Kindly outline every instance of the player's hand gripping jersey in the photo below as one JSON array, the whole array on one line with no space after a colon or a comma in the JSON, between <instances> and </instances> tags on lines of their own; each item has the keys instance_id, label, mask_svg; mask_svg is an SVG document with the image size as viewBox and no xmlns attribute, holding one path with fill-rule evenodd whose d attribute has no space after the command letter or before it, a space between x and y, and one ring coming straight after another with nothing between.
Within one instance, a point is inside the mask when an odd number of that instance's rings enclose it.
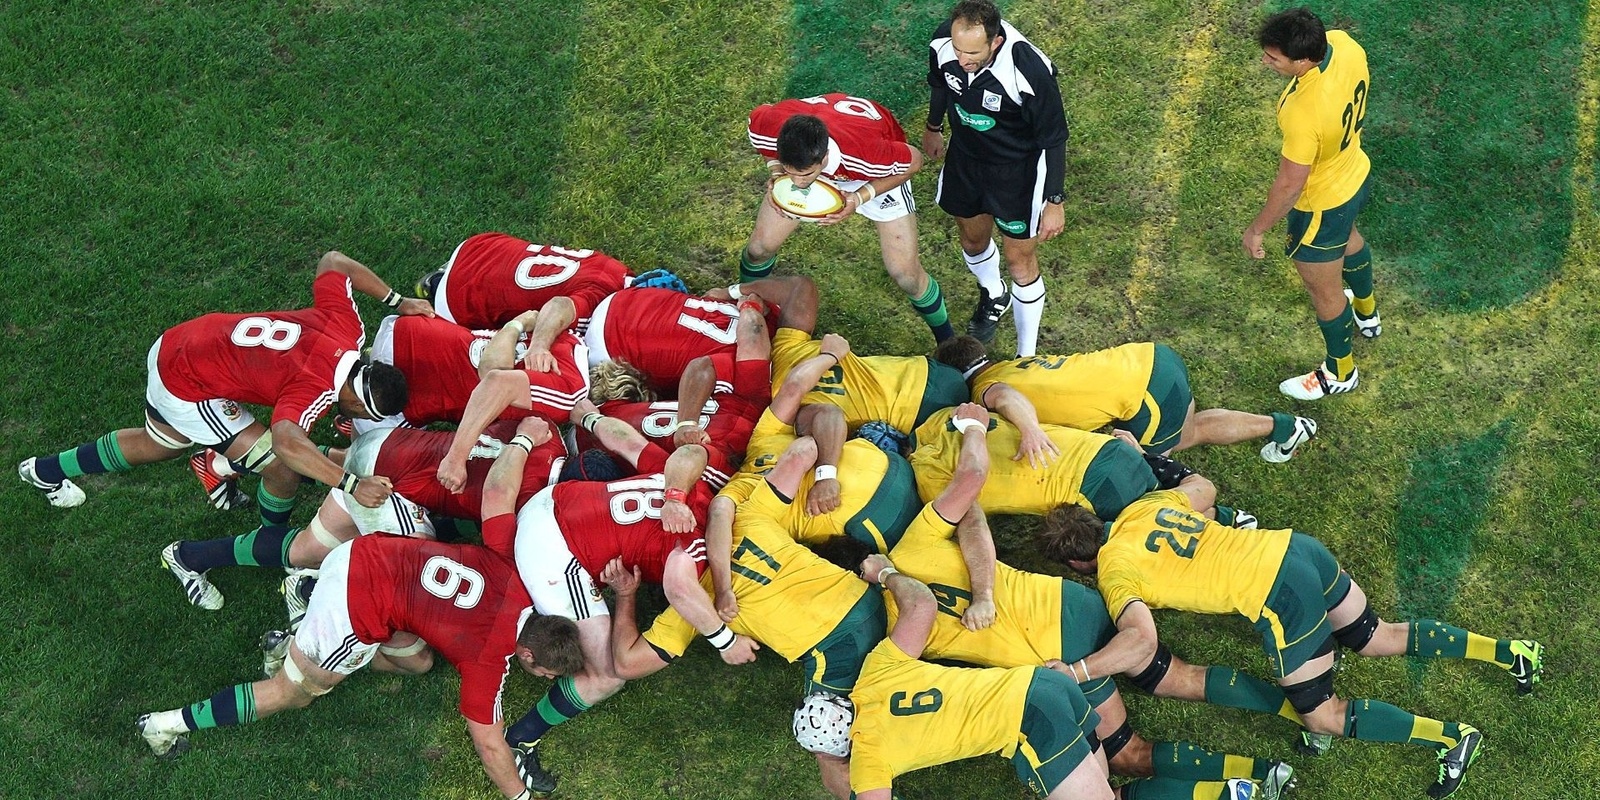
<instances>
[{"instance_id":1,"label":"player's hand gripping jersey","mask_svg":"<svg viewBox=\"0 0 1600 800\"><path fill-rule=\"evenodd\" d=\"M407 376L410 395L404 414L407 422L418 427L435 422L459 422L479 381L478 368L483 350L496 332L491 330L471 331L438 319L410 316L387 318L374 344L374 358L388 359ZM582 343L574 335L563 333L552 343L551 350L559 369L546 373L529 370L531 410L508 406L499 419L518 419L535 415L544 417L554 425L565 424L574 404L588 393L587 361ZM517 362L520 366L527 341L526 333L517 344Z\"/></svg>"},{"instance_id":2,"label":"player's hand gripping jersey","mask_svg":"<svg viewBox=\"0 0 1600 800\"><path fill-rule=\"evenodd\" d=\"M484 480L503 447L514 437L517 423L510 421L492 423L480 439L467 462L468 478L461 492L451 493L436 481L438 465L448 451L453 433L403 428L381 429L362 436L379 435L383 437L372 473L390 478L396 493L435 514L469 520L480 520ZM536 447L527 458L515 506L519 507L540 490L555 482L568 453L560 436Z\"/></svg>"},{"instance_id":3,"label":"player's hand gripping jersey","mask_svg":"<svg viewBox=\"0 0 1600 800\"><path fill-rule=\"evenodd\" d=\"M595 307L607 296L622 289L632 273L622 262L598 251L537 244L501 233L481 233L468 239L457 247L431 299L439 316L466 328L498 328L525 311L540 309L554 297L570 297L576 309L575 328L583 331Z\"/></svg>"},{"instance_id":4,"label":"player's hand gripping jersey","mask_svg":"<svg viewBox=\"0 0 1600 800\"><path fill-rule=\"evenodd\" d=\"M333 405L365 341L364 329L352 297L349 278L332 270L317 277L313 284L313 307L304 310L209 314L169 329L162 335L157 364L162 383L179 399L190 402L223 399L273 407L272 424L286 419L307 430Z\"/></svg>"}]
</instances>

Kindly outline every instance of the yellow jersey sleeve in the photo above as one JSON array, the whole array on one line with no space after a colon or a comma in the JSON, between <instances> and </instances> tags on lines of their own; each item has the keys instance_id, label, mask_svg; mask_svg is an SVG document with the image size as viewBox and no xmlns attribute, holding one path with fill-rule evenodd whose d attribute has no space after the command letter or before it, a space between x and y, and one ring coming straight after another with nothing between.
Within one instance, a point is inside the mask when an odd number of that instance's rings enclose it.
<instances>
[{"instance_id":1,"label":"yellow jersey sleeve","mask_svg":"<svg viewBox=\"0 0 1600 800\"><path fill-rule=\"evenodd\" d=\"M1095 456L1114 437L1054 424L1044 424L1045 433L1061 452L1061 456L1042 469L1035 468L1026 461L1013 461L1021 440L1020 429L995 415L986 438L991 461L989 475L980 493L979 503L989 513L1043 515L1062 503L1087 503L1081 492L1083 480ZM916 429L917 448L909 459L916 474L919 494L926 503L934 498L950 483L961 446L961 434L950 425L955 410L946 409L935 413Z\"/></svg>"}]
</instances>

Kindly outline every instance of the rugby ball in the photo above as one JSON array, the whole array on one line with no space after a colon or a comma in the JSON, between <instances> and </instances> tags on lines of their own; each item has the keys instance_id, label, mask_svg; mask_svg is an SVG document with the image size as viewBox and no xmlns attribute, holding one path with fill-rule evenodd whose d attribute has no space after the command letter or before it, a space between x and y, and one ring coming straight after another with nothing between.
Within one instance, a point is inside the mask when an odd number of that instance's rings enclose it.
<instances>
[{"instance_id":1,"label":"rugby ball","mask_svg":"<svg viewBox=\"0 0 1600 800\"><path fill-rule=\"evenodd\" d=\"M775 204L788 215L802 221L815 221L836 213L845 207L845 199L837 187L820 176L804 189L796 187L792 179L786 176L778 178L773 184L772 194Z\"/></svg>"}]
</instances>

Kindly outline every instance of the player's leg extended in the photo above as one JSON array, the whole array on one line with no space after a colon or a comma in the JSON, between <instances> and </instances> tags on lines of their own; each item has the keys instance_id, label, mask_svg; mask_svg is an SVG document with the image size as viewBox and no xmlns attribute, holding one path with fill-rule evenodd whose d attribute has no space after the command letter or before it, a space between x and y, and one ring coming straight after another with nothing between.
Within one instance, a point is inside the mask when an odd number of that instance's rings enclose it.
<instances>
[{"instance_id":1,"label":"player's leg extended","mask_svg":"<svg viewBox=\"0 0 1600 800\"><path fill-rule=\"evenodd\" d=\"M1011 281L1011 304L1017 336L1017 357L1035 356L1039 329L1045 305L1045 283L1037 262L1037 237L1025 239L1002 237L1004 258Z\"/></svg>"},{"instance_id":2,"label":"player's leg extended","mask_svg":"<svg viewBox=\"0 0 1600 800\"><path fill-rule=\"evenodd\" d=\"M1496 639L1433 620L1385 622L1372 610L1362 589L1352 581L1349 592L1328 614L1337 640L1342 645L1368 657L1402 655L1424 658L1468 659L1492 663L1513 674L1520 692L1527 693L1541 679L1543 646L1531 640Z\"/></svg>"},{"instance_id":3,"label":"player's leg extended","mask_svg":"<svg viewBox=\"0 0 1600 800\"><path fill-rule=\"evenodd\" d=\"M1148 777L1152 775L1184 781L1221 781L1233 777L1262 780L1276 767L1276 762L1214 752L1184 741L1152 743L1133 731L1127 719L1127 710L1114 684L1110 684L1110 692L1094 707L1101 721L1096 729L1111 771L1116 774L1131 777ZM1097 698L1086 692L1091 702Z\"/></svg>"},{"instance_id":4,"label":"player's leg extended","mask_svg":"<svg viewBox=\"0 0 1600 800\"><path fill-rule=\"evenodd\" d=\"M1155 696L1201 702L1282 717L1298 725L1301 721L1281 689L1269 682L1228 667L1195 665L1174 656L1165 644L1161 643L1150 663L1127 674L1135 686Z\"/></svg>"},{"instance_id":5,"label":"player's leg extended","mask_svg":"<svg viewBox=\"0 0 1600 800\"><path fill-rule=\"evenodd\" d=\"M273 454L270 433L266 427L257 422L246 429L219 451L243 472L259 474L260 478L256 497L262 526L288 526L294 497L302 478Z\"/></svg>"},{"instance_id":6,"label":"player's leg extended","mask_svg":"<svg viewBox=\"0 0 1600 800\"><path fill-rule=\"evenodd\" d=\"M1382 332L1381 319L1377 309L1372 268L1372 257L1369 245L1359 231L1352 225L1351 237L1346 247L1342 270L1344 282L1350 287L1350 298L1358 333L1367 339L1377 338Z\"/></svg>"},{"instance_id":7,"label":"player's leg extended","mask_svg":"<svg viewBox=\"0 0 1600 800\"><path fill-rule=\"evenodd\" d=\"M980 296L967 325L966 333L986 343L992 340L1001 317L1011 306L1011 297L1000 272L1001 256L1000 249L993 240L994 218L988 214L981 214L971 217L956 217L960 245L966 267L977 279L980 289Z\"/></svg>"},{"instance_id":8,"label":"player's leg extended","mask_svg":"<svg viewBox=\"0 0 1600 800\"><path fill-rule=\"evenodd\" d=\"M157 756L177 756L187 749L187 733L197 730L246 724L265 718L283 710L308 706L317 697L328 692L343 679L344 675L321 668L301 651L296 643L290 643L287 667L268 679L228 687L207 698L179 708L142 715L137 722L140 732Z\"/></svg>"},{"instance_id":9,"label":"player's leg extended","mask_svg":"<svg viewBox=\"0 0 1600 800\"><path fill-rule=\"evenodd\" d=\"M774 268L778 251L786 240L798 227L799 222L783 214L765 197L759 206L754 229L745 247L741 252L739 262L739 281L743 283L768 277Z\"/></svg>"},{"instance_id":10,"label":"player's leg extended","mask_svg":"<svg viewBox=\"0 0 1600 800\"><path fill-rule=\"evenodd\" d=\"M937 280L927 273L920 263L915 213L909 213L894 220L877 222L881 248L886 269L890 277L909 298L914 309L923 319L939 343L954 336L954 329L950 324L942 290Z\"/></svg>"}]
</instances>

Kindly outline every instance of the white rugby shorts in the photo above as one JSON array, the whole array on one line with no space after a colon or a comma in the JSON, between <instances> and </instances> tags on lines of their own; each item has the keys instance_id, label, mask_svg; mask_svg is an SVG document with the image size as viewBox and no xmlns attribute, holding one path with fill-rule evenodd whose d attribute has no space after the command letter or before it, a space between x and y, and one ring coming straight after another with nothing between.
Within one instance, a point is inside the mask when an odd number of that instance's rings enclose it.
<instances>
[{"instance_id":1,"label":"white rugby shorts","mask_svg":"<svg viewBox=\"0 0 1600 800\"><path fill-rule=\"evenodd\" d=\"M165 422L193 443L207 446L220 444L237 435L256 421L253 415L236 401L224 399L210 399L196 403L179 399L163 383L157 366L162 339L158 338L148 352L146 402L157 411Z\"/></svg>"},{"instance_id":2,"label":"white rugby shorts","mask_svg":"<svg viewBox=\"0 0 1600 800\"><path fill-rule=\"evenodd\" d=\"M915 207L910 180L899 186L875 197L870 201L858 207L856 213L876 222L888 222L902 218L914 212ZM840 181L835 184L841 192L847 194L865 185L868 181Z\"/></svg>"},{"instance_id":3,"label":"white rugby shorts","mask_svg":"<svg viewBox=\"0 0 1600 800\"><path fill-rule=\"evenodd\" d=\"M427 510L396 492L392 493L387 501L376 508L369 508L358 503L336 486L329 491L335 504L351 518L361 536L377 532L429 539L437 538L436 530ZM394 428L385 427L372 430L356 436L346 454L345 469L359 478L370 477L375 474L375 464L382 446Z\"/></svg>"},{"instance_id":4,"label":"white rugby shorts","mask_svg":"<svg viewBox=\"0 0 1600 800\"><path fill-rule=\"evenodd\" d=\"M547 487L536 494L517 512L517 531L514 548L515 562L520 576L538 612L543 615L561 616L579 621L600 616L609 616L610 612L602 598L596 581L571 553L554 515L553 487Z\"/></svg>"},{"instance_id":5,"label":"white rugby shorts","mask_svg":"<svg viewBox=\"0 0 1600 800\"><path fill-rule=\"evenodd\" d=\"M333 549L323 560L317 582L294 640L301 652L322 669L342 675L349 675L369 663L382 643L363 643L356 637L350 615L348 598L351 543L347 542Z\"/></svg>"}]
</instances>

